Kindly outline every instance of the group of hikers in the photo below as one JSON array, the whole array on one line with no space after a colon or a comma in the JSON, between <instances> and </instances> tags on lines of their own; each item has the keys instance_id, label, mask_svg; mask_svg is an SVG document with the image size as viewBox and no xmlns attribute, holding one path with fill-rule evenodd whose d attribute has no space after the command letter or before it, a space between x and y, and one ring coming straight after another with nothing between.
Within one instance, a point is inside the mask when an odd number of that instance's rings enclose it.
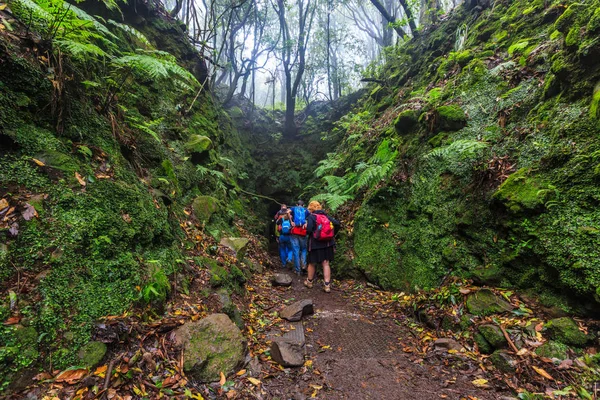
<instances>
[{"instance_id":1,"label":"group of hikers","mask_svg":"<svg viewBox=\"0 0 600 400\"><path fill-rule=\"evenodd\" d=\"M289 263L293 263L295 273L298 275L307 274L304 285L309 288L313 287L317 264L322 263L324 279L324 291L328 293L331 291L331 273L330 262L334 261L335 245L335 229L339 228L340 224L337 220L327 215L318 201L311 201L306 209L302 200L297 200L296 206L288 208L286 204L282 204L280 209L275 216L276 225L275 233L279 246L279 253L283 269Z\"/></svg>"}]
</instances>

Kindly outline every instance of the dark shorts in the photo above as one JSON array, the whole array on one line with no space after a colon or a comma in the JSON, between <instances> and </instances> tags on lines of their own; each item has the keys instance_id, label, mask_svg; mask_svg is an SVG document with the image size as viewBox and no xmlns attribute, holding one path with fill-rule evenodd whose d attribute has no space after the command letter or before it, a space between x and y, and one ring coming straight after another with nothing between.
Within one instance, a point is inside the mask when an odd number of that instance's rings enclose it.
<instances>
[{"instance_id":1,"label":"dark shorts","mask_svg":"<svg viewBox=\"0 0 600 400\"><path fill-rule=\"evenodd\" d=\"M330 246L325 248L317 249L309 251L307 257L307 263L320 263L326 260L330 261L330 262L334 260L335 248L334 246Z\"/></svg>"}]
</instances>

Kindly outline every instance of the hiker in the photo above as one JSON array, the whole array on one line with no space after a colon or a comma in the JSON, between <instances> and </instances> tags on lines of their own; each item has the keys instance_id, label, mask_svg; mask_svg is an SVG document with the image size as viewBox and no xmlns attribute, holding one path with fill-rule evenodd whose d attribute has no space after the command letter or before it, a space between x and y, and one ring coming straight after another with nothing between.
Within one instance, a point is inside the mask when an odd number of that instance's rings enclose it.
<instances>
[{"instance_id":1,"label":"hiker","mask_svg":"<svg viewBox=\"0 0 600 400\"><path fill-rule=\"evenodd\" d=\"M293 258L295 271L297 275L301 275L306 270L307 244L307 235L306 231L307 223L307 219L310 215L310 212L304 207L304 203L302 200L298 200L295 207L291 208L292 219L293 225L291 239L291 243L293 251Z\"/></svg>"},{"instance_id":2,"label":"hiker","mask_svg":"<svg viewBox=\"0 0 600 400\"><path fill-rule=\"evenodd\" d=\"M286 212L281 215L281 216L277 222L277 229L279 233L279 250L282 268L285 268L287 263L291 261L289 255L294 253L292 251L291 238L291 234L293 226L291 220L290 213Z\"/></svg>"},{"instance_id":3,"label":"hiker","mask_svg":"<svg viewBox=\"0 0 600 400\"><path fill-rule=\"evenodd\" d=\"M305 287L312 288L316 270L316 264L322 262L324 279L324 291L329 294L331 285L331 271L330 264L334 259L335 245L334 232L334 227L340 227L340 222L329 216L323 211L320 203L316 201L310 201L308 208L310 214L307 220L308 250L308 254L307 258L308 264L308 275L304 283Z\"/></svg>"},{"instance_id":4,"label":"hiker","mask_svg":"<svg viewBox=\"0 0 600 400\"><path fill-rule=\"evenodd\" d=\"M281 204L281 206L280 210L276 213L274 217L275 225L275 237L277 242L279 243L280 232L279 229L279 225L278 223L284 214L289 214L291 211L287 206L286 204ZM293 261L293 251L291 247L292 246L289 246L289 250L287 255L287 259L285 264L290 263Z\"/></svg>"}]
</instances>

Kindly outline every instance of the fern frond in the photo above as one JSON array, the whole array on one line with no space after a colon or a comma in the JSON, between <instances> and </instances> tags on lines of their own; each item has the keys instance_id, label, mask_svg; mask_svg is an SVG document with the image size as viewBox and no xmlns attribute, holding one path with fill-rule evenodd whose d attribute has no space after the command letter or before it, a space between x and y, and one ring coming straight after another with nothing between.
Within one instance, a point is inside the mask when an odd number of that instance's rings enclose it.
<instances>
[{"instance_id":1,"label":"fern frond","mask_svg":"<svg viewBox=\"0 0 600 400\"><path fill-rule=\"evenodd\" d=\"M329 153L328 158L323 160L319 161L319 167L316 168L314 172L317 177L321 177L336 170L340 167L340 162L338 159L332 158L334 155L334 153Z\"/></svg>"},{"instance_id":2,"label":"fern frond","mask_svg":"<svg viewBox=\"0 0 600 400\"><path fill-rule=\"evenodd\" d=\"M76 41L68 39L63 39L61 40L55 40L55 44L62 50L76 59L82 60L88 57L95 58L102 58L107 56L106 52L97 46L93 44L87 43L83 43Z\"/></svg>"},{"instance_id":3,"label":"fern frond","mask_svg":"<svg viewBox=\"0 0 600 400\"><path fill-rule=\"evenodd\" d=\"M343 195L331 193L322 193L324 194L319 194L315 196L311 199L317 201L324 202L329 209L334 212L342 205L346 202L354 198L354 196L348 195Z\"/></svg>"},{"instance_id":4,"label":"fern frond","mask_svg":"<svg viewBox=\"0 0 600 400\"><path fill-rule=\"evenodd\" d=\"M144 54L129 54L113 60L113 64L116 66L130 69L139 75L147 77L153 80L158 80L170 78L174 78L189 87L191 85L199 85L198 81L190 72L173 62L151 56Z\"/></svg>"},{"instance_id":5,"label":"fern frond","mask_svg":"<svg viewBox=\"0 0 600 400\"><path fill-rule=\"evenodd\" d=\"M445 147L437 148L433 150L424 157L429 158L435 158L433 157L448 159L455 159L464 160L475 156L479 151L489 147L488 143L475 140L458 140Z\"/></svg>"},{"instance_id":6,"label":"fern frond","mask_svg":"<svg viewBox=\"0 0 600 400\"><path fill-rule=\"evenodd\" d=\"M70 3L63 3L63 7L70 9L78 18L82 20L91 22L94 29L101 33L106 37L114 40L118 40L118 37L113 34L105 25L98 21L98 19L92 16L83 10Z\"/></svg>"},{"instance_id":7,"label":"fern frond","mask_svg":"<svg viewBox=\"0 0 600 400\"><path fill-rule=\"evenodd\" d=\"M132 37L138 40L140 43L149 48L152 49L153 47L149 40L148 40L144 34L132 27L126 24L120 23L111 19L106 22L122 30Z\"/></svg>"},{"instance_id":8,"label":"fern frond","mask_svg":"<svg viewBox=\"0 0 600 400\"><path fill-rule=\"evenodd\" d=\"M343 193L348 187L347 181L343 177L333 176L329 175L331 176L327 176L323 177L327 184L328 191L332 192L333 193Z\"/></svg>"}]
</instances>

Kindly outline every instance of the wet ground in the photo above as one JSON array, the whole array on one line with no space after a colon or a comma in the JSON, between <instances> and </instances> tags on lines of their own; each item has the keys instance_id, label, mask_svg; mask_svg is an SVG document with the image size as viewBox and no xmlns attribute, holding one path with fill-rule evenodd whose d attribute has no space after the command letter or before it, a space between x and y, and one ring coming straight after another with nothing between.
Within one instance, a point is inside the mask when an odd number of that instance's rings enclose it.
<instances>
[{"instance_id":1,"label":"wet ground","mask_svg":"<svg viewBox=\"0 0 600 400\"><path fill-rule=\"evenodd\" d=\"M328 294L323 292L321 283L316 283L313 289L305 288L302 284L303 279L295 276L292 288L284 293L290 300L313 299L315 312L313 316L305 317L302 322L306 339L306 356L309 368L286 369L285 373L264 382L263 391L265 398L298 399L308 398L337 399L492 399L512 398L509 393L501 393L476 387L471 382L484 374L477 363L466 361L443 350L438 354L423 359L408 349L420 346L415 335L395 318L378 315L372 309L361 303L360 297L354 296L351 287L343 283ZM280 333L273 331L271 337Z\"/></svg>"}]
</instances>

